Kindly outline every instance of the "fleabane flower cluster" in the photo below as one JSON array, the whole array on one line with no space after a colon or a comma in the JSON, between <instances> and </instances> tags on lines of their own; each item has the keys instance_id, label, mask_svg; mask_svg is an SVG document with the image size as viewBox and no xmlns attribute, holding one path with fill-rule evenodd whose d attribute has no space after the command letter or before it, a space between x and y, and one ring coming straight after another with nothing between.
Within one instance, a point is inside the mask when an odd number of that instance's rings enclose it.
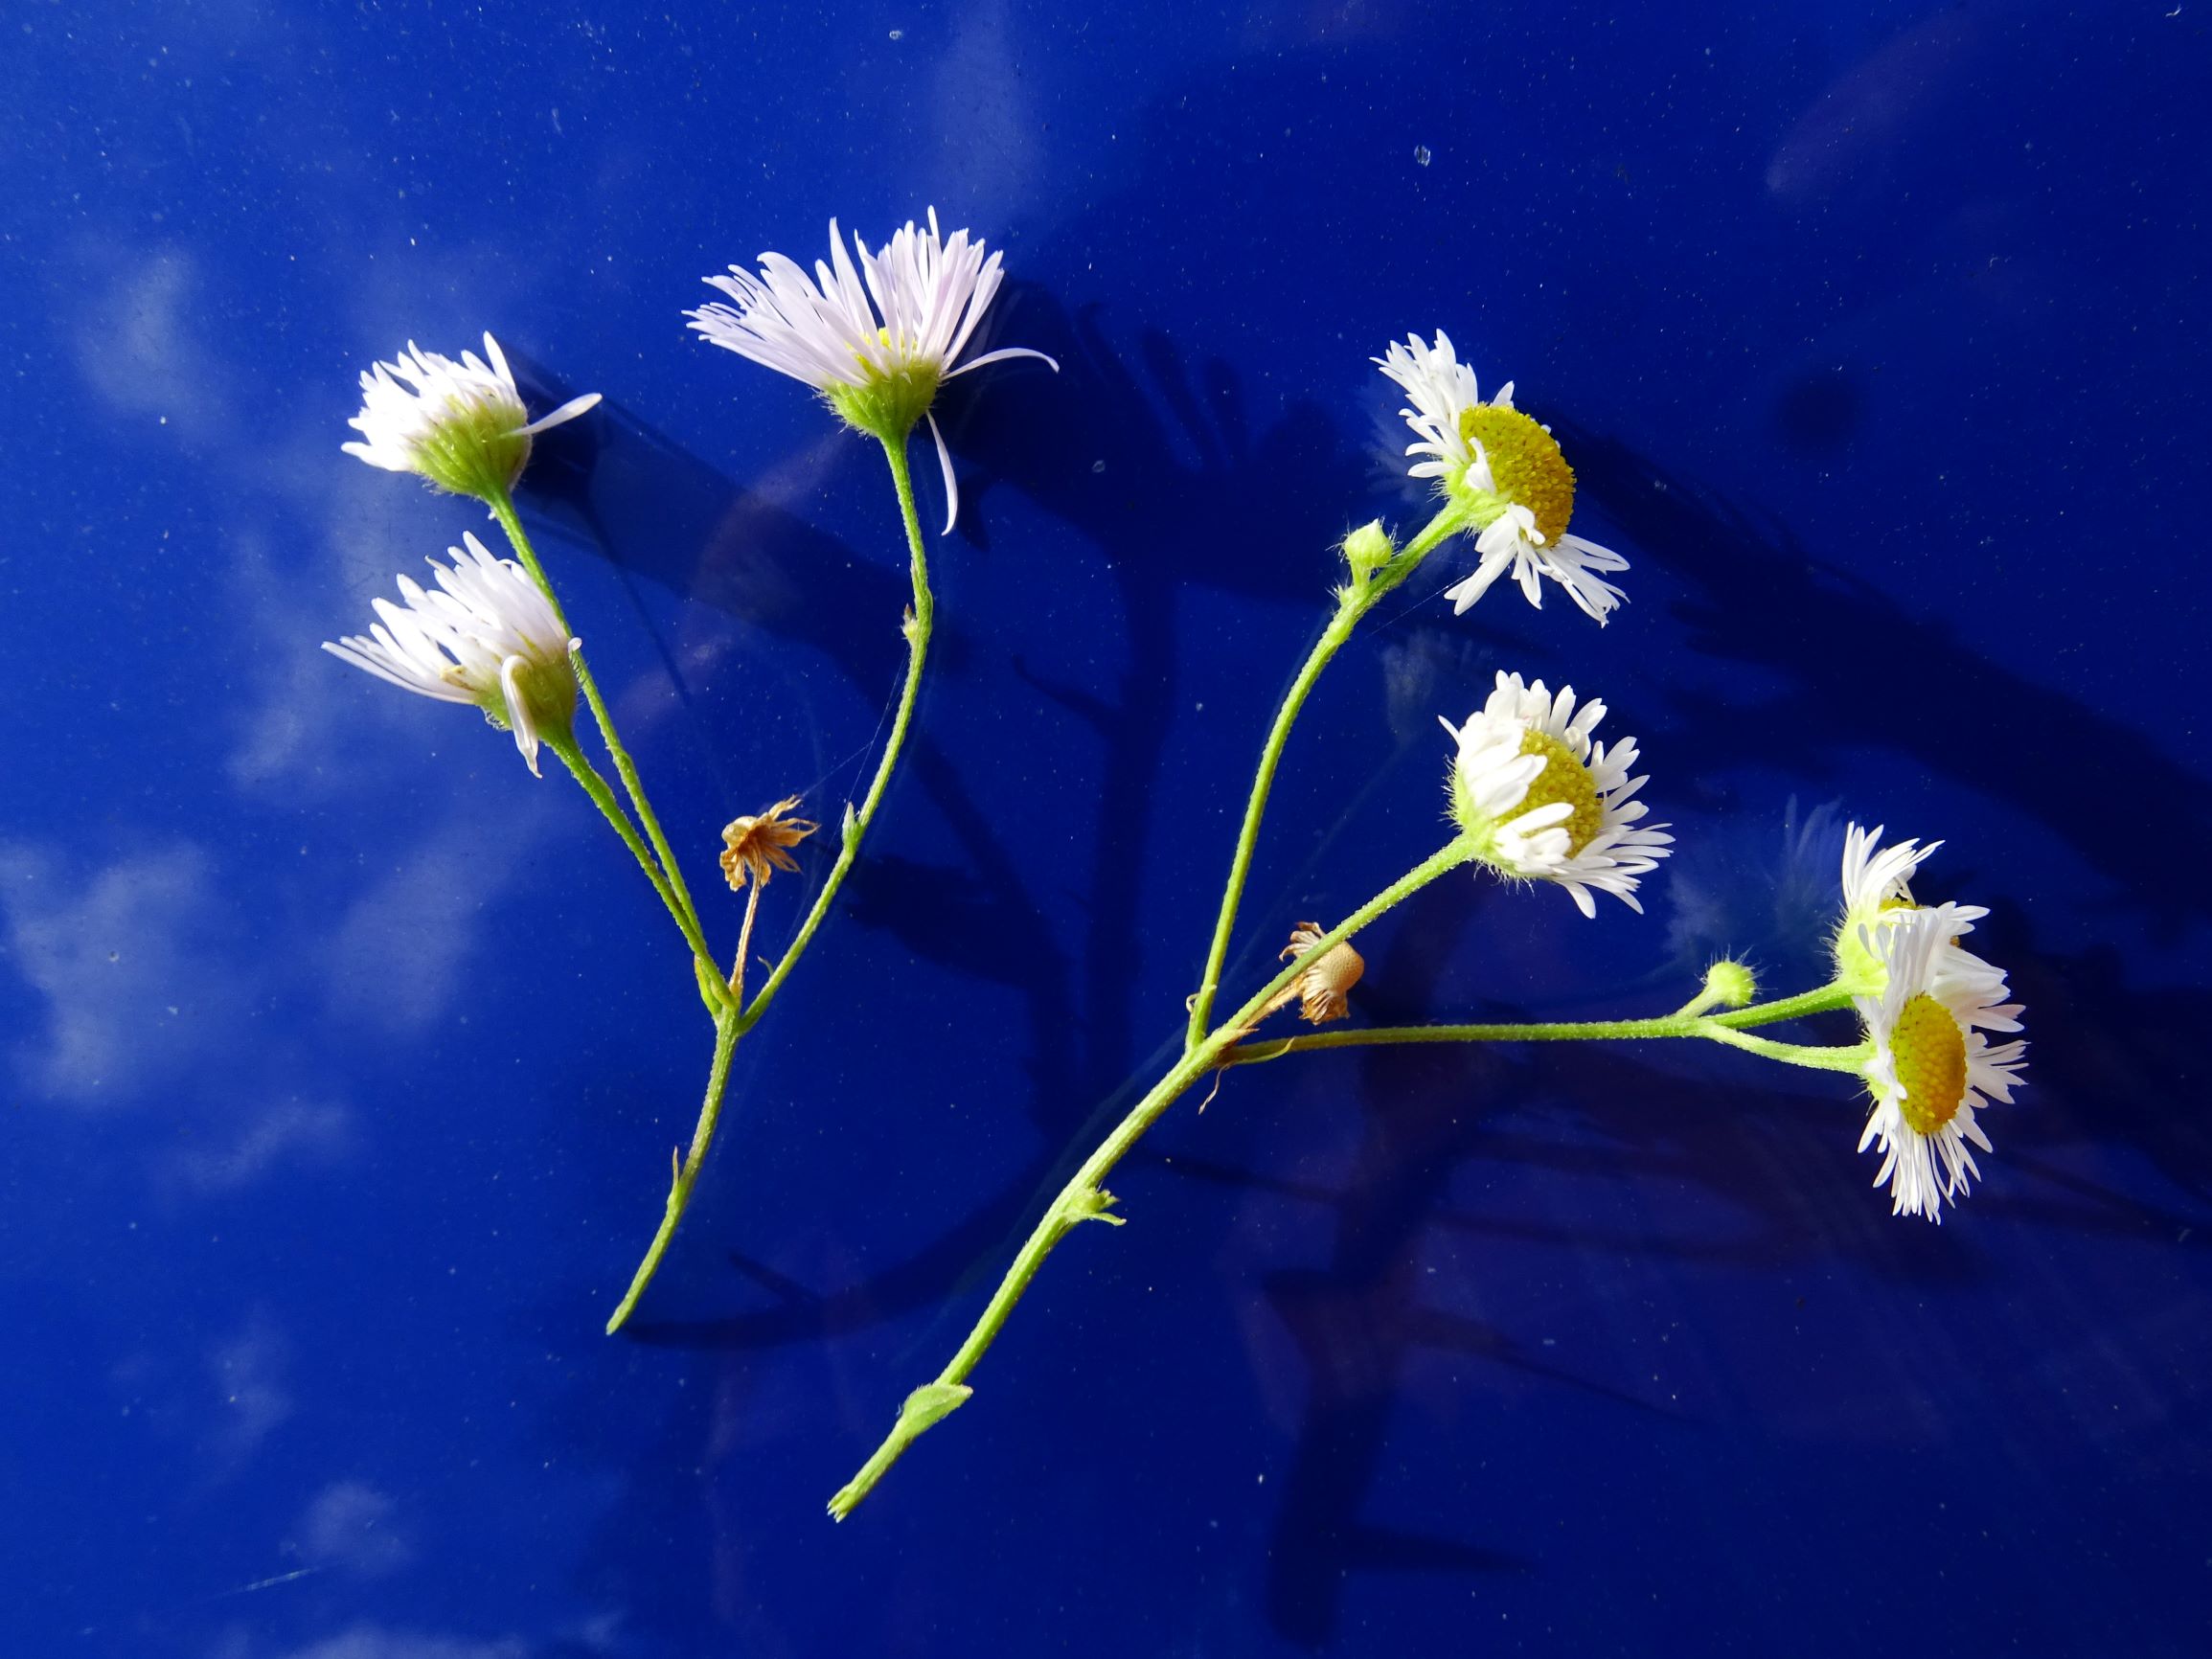
<instances>
[{"instance_id":1,"label":"fleabane flower cluster","mask_svg":"<svg viewBox=\"0 0 2212 1659\"><path fill-rule=\"evenodd\" d=\"M1873 1101L1859 1148L1876 1147L1883 1156L1874 1185L1890 1187L1894 1214L1921 1216L1940 1223L1943 1205L1967 1194L1979 1173L1971 1148L1993 1149L1975 1116L1993 1101L2007 1104L2024 1068L2025 1041L1991 1042L1986 1033L2017 1034L2022 1009L2011 1001L2005 973L1963 944L1986 908L1949 902L1925 907L1912 900L1909 878L1941 843L1881 845L1881 830L1848 827L1841 870L1844 915L1835 945L1839 981L1849 987L1870 1053L1860 1071Z\"/></svg>"},{"instance_id":2,"label":"fleabane flower cluster","mask_svg":"<svg viewBox=\"0 0 2212 1659\"><path fill-rule=\"evenodd\" d=\"M322 646L334 656L404 690L442 701L475 704L494 725L511 732L534 776L539 773L538 751L543 739L565 739L572 727L578 684L570 654L582 642L569 637L548 599L518 563L494 557L473 534L465 534L465 547L449 549L450 568L430 560L438 590L431 592L402 573L397 580L403 605L380 598L371 602L379 620L365 636L350 636Z\"/></svg>"},{"instance_id":3,"label":"fleabane flower cluster","mask_svg":"<svg viewBox=\"0 0 2212 1659\"><path fill-rule=\"evenodd\" d=\"M1507 381L1488 402L1481 398L1473 369L1458 360L1449 338L1439 330L1431 345L1412 334L1373 362L1408 396L1402 414L1416 437L1404 453L1419 459L1406 469L1412 478L1431 480L1476 533L1477 569L1447 591L1457 612L1465 613L1502 575L1511 574L1532 605L1541 607L1543 580L1557 582L1583 611L1602 625L1626 596L1600 574L1628 568L1622 556L1567 532L1574 505L1575 474L1548 429L1513 406L1514 384Z\"/></svg>"},{"instance_id":4,"label":"fleabane flower cluster","mask_svg":"<svg viewBox=\"0 0 2212 1659\"><path fill-rule=\"evenodd\" d=\"M1472 841L1478 859L1508 877L1553 882L1564 888L1585 917L1595 917L1594 892L1609 893L1640 912L1635 893L1641 878L1671 852L1673 837L1659 825L1645 826L1646 804L1633 798L1647 780L1630 775L1639 756L1633 738L1607 746L1590 737L1608 712L1602 700L1578 704L1571 686L1552 694L1540 679L1525 686L1519 675L1500 672L1486 705L1460 727L1442 722L1459 744L1450 781L1451 815Z\"/></svg>"},{"instance_id":5,"label":"fleabane flower cluster","mask_svg":"<svg viewBox=\"0 0 2212 1659\"><path fill-rule=\"evenodd\" d=\"M448 491L489 501L511 490L528 462L534 436L582 415L602 400L596 392L573 398L534 422L529 418L508 362L490 332L484 334L485 359L465 352L460 361L409 345L392 363L379 362L359 376L364 405L348 423L364 436L340 447L379 469L416 473Z\"/></svg>"},{"instance_id":6,"label":"fleabane flower cluster","mask_svg":"<svg viewBox=\"0 0 2212 1659\"><path fill-rule=\"evenodd\" d=\"M943 381L992 363L1027 356L1059 367L1047 353L1025 348L1004 348L961 360L1002 282L1001 257L962 230L944 239L932 208L925 231L910 221L874 252L855 235L849 254L835 218L830 221L831 261L816 261L812 277L782 253L763 253L758 274L737 265L706 282L729 297L687 312L691 328L709 341L813 387L848 424L889 444L902 444L917 422L929 421L947 494L946 533L957 517L957 488L947 448L930 409Z\"/></svg>"}]
</instances>

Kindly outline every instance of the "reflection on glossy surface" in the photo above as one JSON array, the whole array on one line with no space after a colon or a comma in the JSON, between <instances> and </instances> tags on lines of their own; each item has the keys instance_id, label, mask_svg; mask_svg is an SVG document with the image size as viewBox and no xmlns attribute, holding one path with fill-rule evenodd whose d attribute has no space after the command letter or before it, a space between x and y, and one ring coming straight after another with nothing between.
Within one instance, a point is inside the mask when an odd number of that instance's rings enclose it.
<instances>
[{"instance_id":1,"label":"reflection on glossy surface","mask_svg":"<svg viewBox=\"0 0 2212 1659\"><path fill-rule=\"evenodd\" d=\"M646 15L56 6L9 19L0 115L20 168L0 210L13 731L0 872L0 1008L13 1084L0 1233L9 1329L11 1651L237 1659L960 1652L1861 1651L1902 1630L1955 1650L2193 1652L2200 1640L2212 1147L2193 1087L2212 891L2196 860L2205 603L2186 558L2212 412L2191 309L2207 193L2204 17L1976 4L1587 14L1418 7L1097 15L985 2L938 11ZM1452 880L1362 942L1361 1020L1642 1012L1719 948L1799 985L1846 817L1950 841L1930 897L1973 896L2036 1026L2033 1085L1988 1125L1987 1180L1940 1231L1888 1216L1847 1081L1655 1050L1332 1055L1231 1075L1205 1115L1174 1114L1115 1180L1131 1224L1073 1239L976 1379L978 1401L839 1529L818 1508L963 1327L1033 1211L1177 1037L1243 781L1276 691L1320 623L1334 540L1372 514L1413 523L1372 353L1441 325L1490 382L1517 376L1578 466L1577 528L1633 560L1629 601L1601 635L1563 604L1448 614L1442 571L1347 651L1298 734L1230 967L1251 985L1296 920L1340 914L1434 844L1436 712L1467 713L1497 670L1602 683L1665 779L1680 847L1639 921ZM940 549L938 677L844 910L739 1066L732 1113L677 1246L626 1339L597 1334L696 1101L704 1022L650 894L576 797L470 718L378 689L315 650L477 516L338 454L360 369L400 341L502 340L534 410L597 389L604 407L540 439L521 503L703 895L726 821L793 792L824 822L863 784L900 669L901 534L874 458L807 398L685 337L699 276L842 221L878 233L935 204L1009 251L1001 333L1063 367L945 394L962 523Z\"/></svg>"}]
</instances>

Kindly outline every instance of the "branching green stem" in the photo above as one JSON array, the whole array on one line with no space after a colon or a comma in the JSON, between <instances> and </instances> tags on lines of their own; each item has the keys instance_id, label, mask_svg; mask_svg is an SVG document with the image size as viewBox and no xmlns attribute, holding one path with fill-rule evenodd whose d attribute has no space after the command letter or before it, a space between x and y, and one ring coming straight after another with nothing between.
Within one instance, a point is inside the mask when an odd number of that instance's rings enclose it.
<instances>
[{"instance_id":1,"label":"branching green stem","mask_svg":"<svg viewBox=\"0 0 2212 1659\"><path fill-rule=\"evenodd\" d=\"M1449 1043L1703 1038L1792 1063L1820 1069L1852 1070L1865 1058L1862 1044L1848 1047L1787 1044L1746 1035L1743 1028L1770 1024L1842 1006L1850 994L1833 984L1809 992L1716 1015L1684 1011L1662 1016L1605 1021L1451 1024L1338 1030L1238 1045L1221 1057L1222 1065L1257 1064L1293 1054L1359 1047Z\"/></svg>"},{"instance_id":2,"label":"branching green stem","mask_svg":"<svg viewBox=\"0 0 2212 1659\"><path fill-rule=\"evenodd\" d=\"M908 649L905 678L892 727L869 788L856 811L849 803L841 827L839 855L793 940L749 1004L717 1015L717 1044L706 1094L688 1152L676 1170L658 1228L627 1290L604 1329L611 1335L627 1322L662 1261L688 1204L719 1120L734 1046L764 1015L819 929L857 856L864 835L886 793L907 734L917 700L933 624L934 604L928 581L924 541L918 515L903 441L882 440L909 544L913 604L902 625ZM751 908L727 986L741 989L751 929Z\"/></svg>"},{"instance_id":3,"label":"branching green stem","mask_svg":"<svg viewBox=\"0 0 2212 1659\"><path fill-rule=\"evenodd\" d=\"M1359 908L1286 966L1216 1031L1200 1039L1130 1110L1061 1188L1021 1246L965 1341L935 1379L907 1397L892 1431L854 1478L830 1500L829 1512L840 1521L849 1514L917 1437L964 1402L970 1393L965 1380L994 1340L1052 1249L1083 1220L1120 1221L1107 1213L1114 1200L1098 1184L1196 1080L1219 1064L1223 1052L1276 993L1334 946L1417 891L1472 857L1472 848L1460 836Z\"/></svg>"},{"instance_id":4,"label":"branching green stem","mask_svg":"<svg viewBox=\"0 0 2212 1659\"><path fill-rule=\"evenodd\" d=\"M1208 1072L1313 1049L1373 1044L1702 1037L1796 1065L1852 1070L1864 1060L1866 1049L1807 1047L1752 1035L1743 1029L1836 1008L1849 997L1836 986L1717 1016L1706 1013L1716 998L1702 995L1673 1014L1644 1019L1541 1024L1430 1026L1320 1034L1263 1043L1239 1042L1271 999L1329 950L1426 884L1476 856L1473 841L1462 834L1325 934L1218 1027L1209 1025L1271 786L1291 729L1325 668L1376 602L1405 580L1444 538L1473 521L1464 503L1442 510L1408 545L1375 563L1355 562L1333 616L1286 693L1262 749L1198 989L1191 1000L1183 1052L1177 1061L1129 1111L1060 1188L1019 1248L965 1340L936 1377L906 1396L891 1431L827 1507L837 1521L850 1515L917 1438L967 1402L973 1393L967 1380L996 1338L1047 1258L1069 1232L1087 1219L1122 1224L1102 1180L1182 1094Z\"/></svg>"},{"instance_id":5,"label":"branching green stem","mask_svg":"<svg viewBox=\"0 0 2212 1659\"><path fill-rule=\"evenodd\" d=\"M1853 992L1836 983L1832 983L1803 993L1710 1016L1715 1025L1740 1029L1802 1017L1850 1006Z\"/></svg>"},{"instance_id":6,"label":"branching green stem","mask_svg":"<svg viewBox=\"0 0 2212 1659\"><path fill-rule=\"evenodd\" d=\"M604 778L594 769L570 734L547 735L544 740L598 807L631 852L694 951L695 959L707 965L707 977L719 986L719 977L696 921L679 908L677 898ZM718 1003L734 1014L736 999L725 990Z\"/></svg>"},{"instance_id":7,"label":"branching green stem","mask_svg":"<svg viewBox=\"0 0 2212 1659\"><path fill-rule=\"evenodd\" d=\"M1448 504L1403 548L1367 576L1357 574L1337 595L1337 608L1284 695L1265 742L1244 813L1199 987L1191 1000L1185 1052L1196 1049L1206 1034L1272 784L1288 736L1319 676L1374 604L1408 578L1429 553L1465 522L1464 509Z\"/></svg>"},{"instance_id":8,"label":"branching green stem","mask_svg":"<svg viewBox=\"0 0 2212 1659\"><path fill-rule=\"evenodd\" d=\"M697 912L676 860L646 795L640 776L620 736L580 645L569 652L572 666L608 754L655 854L641 860L692 948L704 989L706 978L715 977L715 957L704 938ZM572 633L558 597L522 525L509 492L502 488L485 498L521 563L548 601L564 631ZM635 851L637 846L635 834L618 809L610 818Z\"/></svg>"},{"instance_id":9,"label":"branching green stem","mask_svg":"<svg viewBox=\"0 0 2212 1659\"><path fill-rule=\"evenodd\" d=\"M1453 1043L1702 1038L1789 1063L1819 1070L1855 1071L1869 1053L1863 1044L1839 1047L1791 1044L1751 1035L1706 1016L1674 1014L1643 1019L1545 1023L1437 1025L1317 1033L1237 1046L1221 1057L1222 1066L1261 1063L1291 1055L1347 1048Z\"/></svg>"},{"instance_id":10,"label":"branching green stem","mask_svg":"<svg viewBox=\"0 0 2212 1659\"><path fill-rule=\"evenodd\" d=\"M832 1518L846 1519L912 1443L971 1397L968 1379L1051 1252L1081 1221L1101 1220L1119 1225L1123 1218L1108 1212L1116 1200L1099 1183L1178 1098L1208 1071L1323 1049L1385 1044L1702 1037L1786 1062L1823 1070L1855 1071L1866 1058L1866 1044L1832 1048L1789 1044L1747 1034L1742 1028L1837 1007L1849 994L1833 986L1719 1016L1681 1013L1630 1020L1409 1027L1315 1034L1263 1043L1238 1042L1237 1034L1311 962L1428 882L1472 858L1471 843L1462 836L1359 909L1285 968L1218 1029L1200 1038L1129 1112L1060 1190L1024 1241L985 1308L955 1354L936 1377L907 1397L891 1432L828 1507Z\"/></svg>"}]
</instances>

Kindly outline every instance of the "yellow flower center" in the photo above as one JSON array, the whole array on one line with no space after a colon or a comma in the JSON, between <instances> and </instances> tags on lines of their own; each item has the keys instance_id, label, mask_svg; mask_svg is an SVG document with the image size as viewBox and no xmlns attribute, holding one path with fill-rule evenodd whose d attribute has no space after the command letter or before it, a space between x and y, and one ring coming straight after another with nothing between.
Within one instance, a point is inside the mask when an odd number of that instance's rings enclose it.
<instances>
[{"instance_id":1,"label":"yellow flower center","mask_svg":"<svg viewBox=\"0 0 2212 1659\"><path fill-rule=\"evenodd\" d=\"M1514 811L1513 817L1553 804L1566 804L1571 811L1560 826L1567 832L1570 853L1579 854L1603 828L1603 808L1595 783L1589 771L1563 740L1532 727L1525 732L1520 746L1521 755L1542 755L1548 762L1529 785L1527 796Z\"/></svg>"},{"instance_id":2,"label":"yellow flower center","mask_svg":"<svg viewBox=\"0 0 2212 1659\"><path fill-rule=\"evenodd\" d=\"M1919 1135L1931 1135L1951 1120L1964 1099L1967 1074L1967 1050L1964 1033L1951 1012L1929 994L1920 992L1907 1001L1891 1034L1890 1045L1898 1078L1905 1092L1901 1110L1905 1123Z\"/></svg>"},{"instance_id":3,"label":"yellow flower center","mask_svg":"<svg viewBox=\"0 0 2212 1659\"><path fill-rule=\"evenodd\" d=\"M1531 511L1547 546L1555 542L1567 529L1573 506L1575 476L1555 440L1539 423L1518 410L1478 403L1463 412L1459 420L1462 438L1482 447L1498 495Z\"/></svg>"}]
</instances>

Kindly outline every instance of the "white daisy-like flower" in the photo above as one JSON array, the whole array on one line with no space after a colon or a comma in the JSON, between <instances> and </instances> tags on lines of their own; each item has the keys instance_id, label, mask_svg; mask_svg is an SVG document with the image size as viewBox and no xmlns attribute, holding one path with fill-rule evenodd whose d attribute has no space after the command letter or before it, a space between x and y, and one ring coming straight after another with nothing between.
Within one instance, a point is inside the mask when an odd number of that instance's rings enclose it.
<instances>
[{"instance_id":1,"label":"white daisy-like flower","mask_svg":"<svg viewBox=\"0 0 2212 1659\"><path fill-rule=\"evenodd\" d=\"M1415 336L1391 344L1383 357L1372 359L1408 397L1409 406L1400 411L1417 437L1405 454L1422 458L1406 468L1410 477L1434 480L1441 493L1467 509L1469 525L1477 532L1478 568L1446 592L1462 614L1502 575L1511 573L1530 603L1540 608L1543 579L1558 582L1581 609L1602 625L1626 595L1598 573L1626 570L1629 561L1612 551L1567 533L1574 501L1575 476L1548 429L1514 407L1512 381L1485 402L1471 368L1458 361L1449 338L1439 330L1432 346Z\"/></svg>"},{"instance_id":2,"label":"white daisy-like flower","mask_svg":"<svg viewBox=\"0 0 2212 1659\"><path fill-rule=\"evenodd\" d=\"M1506 875L1562 884L1586 918L1596 916L1592 891L1610 893L1640 913L1635 892L1641 878L1670 852L1673 839L1663 826L1644 826L1647 806L1633 798L1647 779L1629 775L1639 755L1633 738L1608 746L1589 737L1607 713L1601 700L1578 705L1571 686L1551 694L1540 679L1525 687L1519 675L1500 672L1487 704L1461 727L1442 722L1459 743L1450 787L1453 817L1474 840L1478 858Z\"/></svg>"},{"instance_id":3,"label":"white daisy-like flower","mask_svg":"<svg viewBox=\"0 0 2212 1659\"><path fill-rule=\"evenodd\" d=\"M961 229L944 240L932 208L925 232L910 221L877 252L854 236L855 264L834 218L830 222L831 261L815 262L813 278L782 253L763 253L758 274L734 264L727 275L704 279L735 303L712 303L686 313L692 328L711 342L812 386L849 424L889 443L902 443L915 424L925 418L935 440L947 497L946 534L957 515L957 489L949 454L930 409L942 381L992 363L1029 356L1060 368L1048 354L1025 348L1002 348L959 361L1002 282L1001 257Z\"/></svg>"},{"instance_id":4,"label":"white daisy-like flower","mask_svg":"<svg viewBox=\"0 0 2212 1659\"><path fill-rule=\"evenodd\" d=\"M360 376L364 406L348 423L362 433L363 441L344 443L342 450L382 469L417 473L451 491L486 499L512 489L529 459L533 436L582 415L602 400L596 392L573 398L536 421L530 420L503 352L489 331L484 335L485 360L466 352L459 362L410 343L393 363L378 362Z\"/></svg>"},{"instance_id":5,"label":"white daisy-like flower","mask_svg":"<svg viewBox=\"0 0 2212 1659\"><path fill-rule=\"evenodd\" d=\"M1992 1100L2008 1104L2024 1064L2025 1041L1989 1042L1984 1032L2017 1033L2022 1009L2010 1001L2004 973L1956 945L1959 936L1972 930L1971 908L1945 904L1894 911L1886 926L1863 926L1863 947L1880 966L1885 980L1880 992L1853 999L1873 1052L1861 1070L1874 1102L1858 1149L1877 1146L1884 1158L1873 1184L1891 1188L1894 1215L1921 1215L1940 1224L1943 1205L1967 1194L1979 1172L1970 1148L1993 1150L1975 1117Z\"/></svg>"},{"instance_id":6,"label":"white daisy-like flower","mask_svg":"<svg viewBox=\"0 0 2212 1659\"><path fill-rule=\"evenodd\" d=\"M1900 903L1911 907L1910 879L1922 863L1944 844L1940 840L1925 844L1911 839L1884 849L1881 843L1882 825L1867 830L1854 822L1847 825L1840 877L1848 927L1877 919Z\"/></svg>"},{"instance_id":7,"label":"white daisy-like flower","mask_svg":"<svg viewBox=\"0 0 2212 1659\"><path fill-rule=\"evenodd\" d=\"M544 594L519 564L493 557L472 534L466 534L464 548L449 549L451 568L430 561L439 591L427 591L406 575L397 578L404 607L380 598L372 602L379 619L368 634L323 644L324 650L402 689L444 701L476 704L495 726L512 731L521 755L536 776L541 736L563 736L571 727L578 688L570 653L582 644L568 635Z\"/></svg>"},{"instance_id":8,"label":"white daisy-like flower","mask_svg":"<svg viewBox=\"0 0 2212 1659\"><path fill-rule=\"evenodd\" d=\"M1855 991L1878 992L1887 980L1872 943L1901 919L1919 912L1909 885L1919 867L1944 844L1907 840L1886 848L1880 843L1884 830L1879 825L1871 830L1848 824L1839 875L1844 910L1834 940L1834 954L1839 980ZM1944 948L1954 954L1953 973L1997 972L1958 943L1957 937L1988 914L1985 907L1953 903L1941 907L1958 922Z\"/></svg>"}]
</instances>

